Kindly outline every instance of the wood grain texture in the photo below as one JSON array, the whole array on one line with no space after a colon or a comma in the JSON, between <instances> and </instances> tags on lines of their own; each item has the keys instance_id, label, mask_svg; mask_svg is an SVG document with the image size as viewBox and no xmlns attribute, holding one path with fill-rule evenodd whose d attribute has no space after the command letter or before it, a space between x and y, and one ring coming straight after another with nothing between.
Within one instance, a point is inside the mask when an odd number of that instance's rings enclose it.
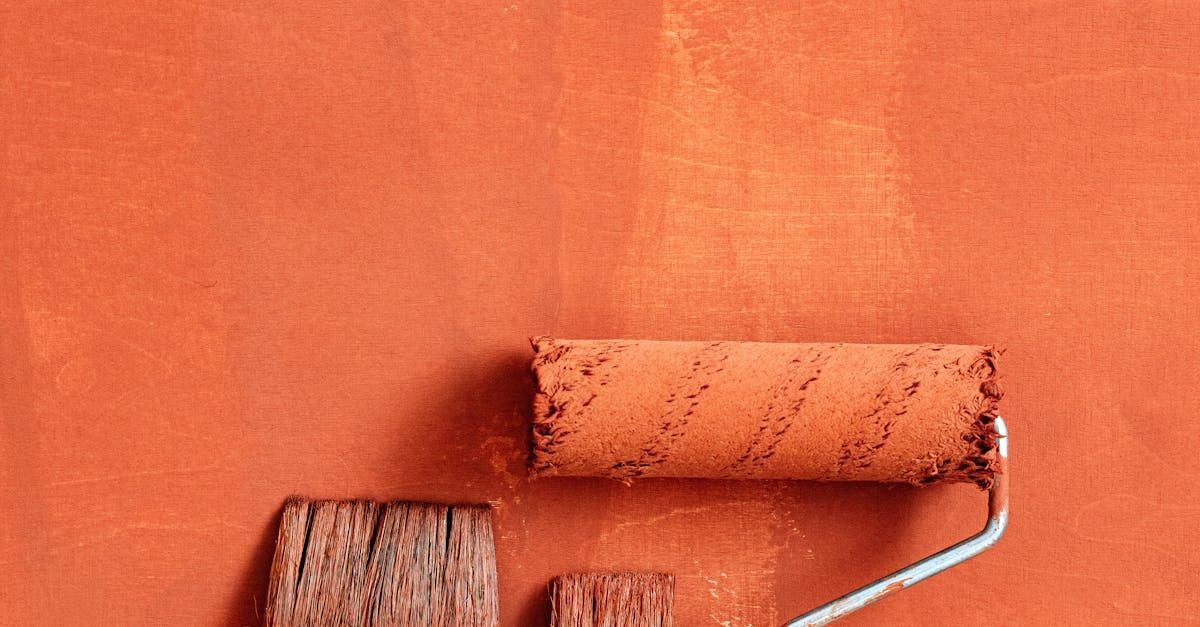
<instances>
[{"instance_id":1,"label":"wood grain texture","mask_svg":"<svg viewBox=\"0 0 1200 627\"><path fill-rule=\"evenodd\" d=\"M613 2L325 3L321 9L264 1L9 3L0 8L0 172L0 591L0 624L242 625L258 623L281 503L288 496L495 502L503 624L545 624L551 577L584 569L674 572L679 625L770 625L977 529L985 507L975 489L683 481L623 485L591 480L524 480L528 336L897 343L1002 344L1013 455L1013 525L997 550L863 612L849 624L1190 624L1200 619L1196 396L1193 375L1200 320L1200 11L1194 3L923 3Z\"/></svg>"}]
</instances>

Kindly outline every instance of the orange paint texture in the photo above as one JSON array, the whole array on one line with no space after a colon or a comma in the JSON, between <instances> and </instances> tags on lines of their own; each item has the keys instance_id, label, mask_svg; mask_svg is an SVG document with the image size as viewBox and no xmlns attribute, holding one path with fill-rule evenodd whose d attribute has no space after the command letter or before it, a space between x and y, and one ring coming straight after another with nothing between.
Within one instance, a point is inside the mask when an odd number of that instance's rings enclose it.
<instances>
[{"instance_id":1,"label":"orange paint texture","mask_svg":"<svg viewBox=\"0 0 1200 627\"><path fill-rule=\"evenodd\" d=\"M863 610L849 625L1191 624L1200 619L1200 484L1194 367L1200 314L1200 7L1188 2L1031 4L762 2L430 3L129 2L15 3L0 6L0 263L0 624L243 625L260 621L279 510L286 496L493 502L503 624L545 624L552 576L585 570L674 572L676 618L680 625L771 625L977 530L984 520L984 497L974 487L675 480L526 479L530 333L587 338L1001 345L1012 450L1012 521L1004 541L979 559Z\"/></svg>"},{"instance_id":2,"label":"orange paint texture","mask_svg":"<svg viewBox=\"0 0 1200 627\"><path fill-rule=\"evenodd\" d=\"M982 488L991 488L997 463L996 434L992 426L1001 394L996 373L996 351L988 347L934 344L912 345L814 344L746 342L673 342L634 340L560 340L543 336L533 341L536 389L533 401L531 475L605 477L625 481L650 477L904 482L921 485L939 482L974 482Z\"/></svg>"}]
</instances>

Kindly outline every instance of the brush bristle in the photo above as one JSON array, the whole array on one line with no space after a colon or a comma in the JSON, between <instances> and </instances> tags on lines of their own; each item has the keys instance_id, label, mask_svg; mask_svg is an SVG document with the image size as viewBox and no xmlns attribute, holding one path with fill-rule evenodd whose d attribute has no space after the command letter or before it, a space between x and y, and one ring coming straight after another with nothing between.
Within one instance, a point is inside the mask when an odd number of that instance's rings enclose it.
<instances>
[{"instance_id":1,"label":"brush bristle","mask_svg":"<svg viewBox=\"0 0 1200 627\"><path fill-rule=\"evenodd\" d=\"M430 625L464 627L493 627L499 623L496 567L490 509L485 506L461 506L400 502L382 506L368 501L306 501L291 498L284 506L268 593L268 605L264 623L268 627L330 627L347 625L380 626Z\"/></svg>"},{"instance_id":2,"label":"brush bristle","mask_svg":"<svg viewBox=\"0 0 1200 627\"><path fill-rule=\"evenodd\" d=\"M673 575L658 573L581 573L560 576L551 582L551 627L670 627L673 623Z\"/></svg>"}]
</instances>

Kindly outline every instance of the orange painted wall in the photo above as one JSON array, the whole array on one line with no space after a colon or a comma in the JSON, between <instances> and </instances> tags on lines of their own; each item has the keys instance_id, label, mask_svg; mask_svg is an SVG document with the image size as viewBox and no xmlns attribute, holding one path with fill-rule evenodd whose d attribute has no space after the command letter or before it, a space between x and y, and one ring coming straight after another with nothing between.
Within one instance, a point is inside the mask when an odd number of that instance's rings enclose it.
<instances>
[{"instance_id":1,"label":"orange painted wall","mask_svg":"<svg viewBox=\"0 0 1200 627\"><path fill-rule=\"evenodd\" d=\"M680 625L769 625L975 530L984 520L984 496L971 488L669 481L624 486L595 480L525 482L522 469L528 394L526 336L893 342L1001 343L1014 462L1012 530L993 553L861 613L849 625L1168 625L1200 622L1200 481L1196 358L1200 348L1200 9L1192 2L895 3L627 2L324 3L324 9L261 1L139 2L112 1L0 7L3 209L0 228L0 620L3 624L252 625L261 609L278 508L286 496L496 500L503 616L514 626L545 620L545 582L568 568L663 568L677 573Z\"/></svg>"}]
</instances>

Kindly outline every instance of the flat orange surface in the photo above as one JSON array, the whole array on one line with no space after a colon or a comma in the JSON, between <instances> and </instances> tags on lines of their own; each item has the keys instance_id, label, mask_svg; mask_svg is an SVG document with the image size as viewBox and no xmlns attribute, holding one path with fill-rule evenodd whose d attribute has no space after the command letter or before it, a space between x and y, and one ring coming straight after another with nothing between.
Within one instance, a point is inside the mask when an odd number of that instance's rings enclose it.
<instances>
[{"instance_id":1,"label":"flat orange surface","mask_svg":"<svg viewBox=\"0 0 1200 627\"><path fill-rule=\"evenodd\" d=\"M527 336L806 341L995 343L1003 346L1014 471L1012 528L995 551L860 613L848 625L1168 625L1200 622L1200 428L1196 376L1200 334L1200 7L1193 2L992 4L947 2L901 4L696 2L564 4L331 2L319 9L267 2L105 2L0 7L3 209L0 231L0 622L15 625L248 625L260 614L278 510L287 495L495 501L504 623L530 626L546 619L544 587L553 574L580 568L663 569L677 573L679 625L770 625L972 532L984 523L985 496L971 488L685 481L542 480L523 478L529 395Z\"/></svg>"}]
</instances>

